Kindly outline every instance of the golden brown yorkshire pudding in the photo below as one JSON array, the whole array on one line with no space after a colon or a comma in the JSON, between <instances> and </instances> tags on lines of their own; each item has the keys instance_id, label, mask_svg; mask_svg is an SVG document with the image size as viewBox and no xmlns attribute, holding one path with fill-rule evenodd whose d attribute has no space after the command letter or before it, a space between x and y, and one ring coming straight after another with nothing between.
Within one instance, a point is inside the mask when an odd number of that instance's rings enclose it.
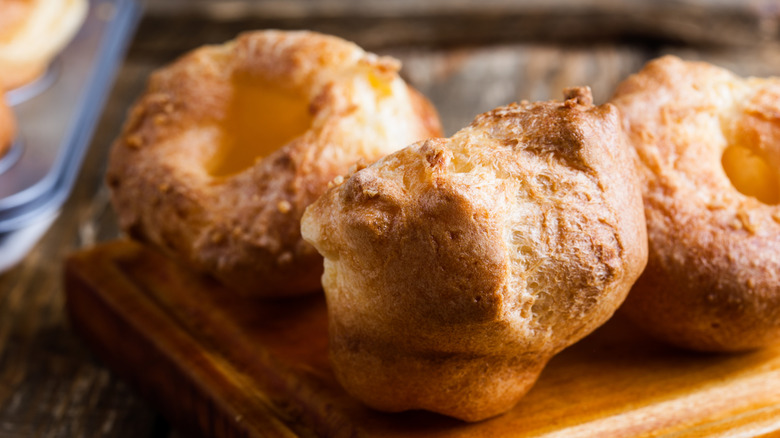
<instances>
[{"instance_id":1,"label":"golden brown yorkshire pudding","mask_svg":"<svg viewBox=\"0 0 780 438\"><path fill-rule=\"evenodd\" d=\"M15 138L16 130L16 122L12 111L5 102L2 93L0 93L0 158L2 158L10 148Z\"/></svg>"},{"instance_id":2,"label":"golden brown yorkshire pudding","mask_svg":"<svg viewBox=\"0 0 780 438\"><path fill-rule=\"evenodd\" d=\"M70 41L85 19L88 7L87 0L0 0L0 91L14 88L29 82L42 74L54 56Z\"/></svg>"},{"instance_id":3,"label":"golden brown yorkshire pudding","mask_svg":"<svg viewBox=\"0 0 780 438\"><path fill-rule=\"evenodd\" d=\"M644 202L648 225L649 251L648 266L625 302L625 312L639 325L649 332L676 345L699 350L730 351L754 348L780 341L780 155L780 79L742 79L723 69L701 62L685 62L675 57L667 56L651 62L641 71L621 84L612 100L622 111L625 127L637 151L644 183Z\"/></svg>"},{"instance_id":4,"label":"golden brown yorkshire pudding","mask_svg":"<svg viewBox=\"0 0 780 438\"><path fill-rule=\"evenodd\" d=\"M565 102L522 103L499 108L481 115L450 139L428 139L395 153L357 172L309 206L302 220L303 236L326 257L323 279L329 310L330 357L337 377L347 391L370 406L387 412L422 408L473 422L508 411L531 387L549 358L604 323L620 304L646 263L647 240L639 185L620 124L618 112L612 105L592 106L589 88L567 89Z\"/></svg>"},{"instance_id":5,"label":"golden brown yorkshire pudding","mask_svg":"<svg viewBox=\"0 0 780 438\"><path fill-rule=\"evenodd\" d=\"M323 259L300 235L300 218L305 208L325 191L330 180L346 171L359 160L373 160L420 139L441 135L437 114L428 101L398 77L398 61L370 54L339 38L308 32L259 31L244 34L226 45L202 47L152 75L147 90L130 113L123 132L114 145L107 176L121 225L131 236L161 247L198 269L212 274L233 289L249 294L277 296L319 291Z\"/></svg>"}]
</instances>

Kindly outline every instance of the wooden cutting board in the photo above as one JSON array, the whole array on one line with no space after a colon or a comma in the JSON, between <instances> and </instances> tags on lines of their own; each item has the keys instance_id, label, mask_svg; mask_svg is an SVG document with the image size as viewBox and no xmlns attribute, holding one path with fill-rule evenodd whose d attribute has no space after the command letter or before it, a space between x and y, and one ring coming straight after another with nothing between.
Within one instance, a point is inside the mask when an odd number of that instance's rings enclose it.
<instances>
[{"instance_id":1,"label":"wooden cutting board","mask_svg":"<svg viewBox=\"0 0 780 438\"><path fill-rule=\"evenodd\" d=\"M121 240L107 243L70 256L65 269L67 305L73 326L95 353L186 433L220 437L261 437L270 436L483 437L768 436L780 432L780 347L736 355L699 354L675 349L646 338L619 317L551 360L535 386L512 412L473 425L426 412L383 414L368 409L345 393L336 381L327 360L327 318L323 295L285 300L255 300L237 297L210 279L194 274L158 253L136 243Z\"/></svg>"}]
</instances>

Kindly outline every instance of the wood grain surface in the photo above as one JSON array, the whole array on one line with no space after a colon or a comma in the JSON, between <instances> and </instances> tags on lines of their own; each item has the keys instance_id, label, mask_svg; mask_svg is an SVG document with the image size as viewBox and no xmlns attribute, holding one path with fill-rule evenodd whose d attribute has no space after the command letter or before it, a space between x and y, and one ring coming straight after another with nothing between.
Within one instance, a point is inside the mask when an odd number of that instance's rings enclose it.
<instances>
[{"instance_id":1,"label":"wood grain surface","mask_svg":"<svg viewBox=\"0 0 780 438\"><path fill-rule=\"evenodd\" d=\"M427 412L385 414L371 410L346 394L337 382L327 358L327 312L322 294L287 300L244 299L209 278L199 276L150 249L133 242L119 240L88 249L70 258L66 267L67 302L73 324L96 353L188 433L219 437L308 436L341 437L356 436L397 438L534 437L614 437L655 436L699 437L724 432L734 435L753 436L780 431L780 347L742 354L720 355L695 353L669 347L647 337L618 316L583 340L552 359L533 388L512 411L489 420L471 424Z\"/></svg>"},{"instance_id":2,"label":"wood grain surface","mask_svg":"<svg viewBox=\"0 0 780 438\"><path fill-rule=\"evenodd\" d=\"M221 42L241 31L261 27L314 28L350 38L375 51L396 56L404 62L403 75L436 103L449 135L469 121L475 114L514 100L559 97L563 86L591 84L597 101L605 101L618 81L638 69L646 60L667 53L714 62L746 75L780 75L780 50L777 43L777 9L774 2L719 1L712 4L698 3L700 21L718 31L716 18L738 6L762 33L748 45L734 46L725 42L665 38L665 28L651 26L656 37L616 38L605 36L597 38L550 40L543 31L522 37L481 38L469 43L469 19L462 19L458 32L462 39L438 43L434 37L427 43L405 37L404 18L377 15L369 20L339 18L338 11L325 17L310 13L295 17L224 19L182 16L160 10L143 21L106 106L76 187L53 227L20 265L0 276L0 437L90 437L189 436L172 430L159 414L96 359L74 333L65 315L62 282L62 261L69 252L117 237L119 233L103 180L108 147L117 133L129 105L140 94L149 72L199 44ZM421 35L427 27L425 16L411 21ZM459 18L471 14L453 11ZM640 2L649 9L650 2Z\"/></svg>"}]
</instances>

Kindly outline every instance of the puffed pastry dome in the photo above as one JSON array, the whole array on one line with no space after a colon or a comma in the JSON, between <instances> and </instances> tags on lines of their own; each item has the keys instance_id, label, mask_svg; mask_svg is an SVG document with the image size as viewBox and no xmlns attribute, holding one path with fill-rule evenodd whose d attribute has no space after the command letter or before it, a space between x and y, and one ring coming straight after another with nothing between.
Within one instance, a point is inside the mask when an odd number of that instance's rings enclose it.
<instances>
[{"instance_id":1,"label":"puffed pastry dome","mask_svg":"<svg viewBox=\"0 0 780 438\"><path fill-rule=\"evenodd\" d=\"M89 5L87 0L0 0L0 92L18 87L35 79L45 71L51 61L68 43L80 28L86 17Z\"/></svg>"},{"instance_id":2,"label":"puffed pastry dome","mask_svg":"<svg viewBox=\"0 0 780 438\"><path fill-rule=\"evenodd\" d=\"M685 61L671 55L652 61L620 85L611 101L621 110L625 129L635 149L642 183L649 241L649 264L625 302L624 311L637 324L660 339L685 348L707 351L741 351L780 343L780 78L742 78L722 68L703 62Z\"/></svg>"},{"instance_id":3,"label":"puffed pastry dome","mask_svg":"<svg viewBox=\"0 0 780 438\"><path fill-rule=\"evenodd\" d=\"M326 190L328 182L361 160L371 162L410 143L441 134L439 119L432 105L398 76L399 61L367 53L353 43L331 36L311 32L254 31L222 45L201 47L151 75L147 90L132 109L111 154L107 177L120 224L130 236L159 248L197 270L208 273L236 291L252 296L287 296L319 291L322 259L315 249L300 238L300 218L305 208Z\"/></svg>"},{"instance_id":4,"label":"puffed pastry dome","mask_svg":"<svg viewBox=\"0 0 780 438\"><path fill-rule=\"evenodd\" d=\"M528 391L549 359L605 322L619 306L647 262L647 242L640 188L614 105L593 106L589 88L567 89L565 101L511 104L482 114L451 138L428 139L405 148L341 180L306 210L302 220L303 235L325 258L323 281L329 312L330 357L337 378L348 392L375 409L393 412L420 408L474 422L509 410Z\"/></svg>"}]
</instances>

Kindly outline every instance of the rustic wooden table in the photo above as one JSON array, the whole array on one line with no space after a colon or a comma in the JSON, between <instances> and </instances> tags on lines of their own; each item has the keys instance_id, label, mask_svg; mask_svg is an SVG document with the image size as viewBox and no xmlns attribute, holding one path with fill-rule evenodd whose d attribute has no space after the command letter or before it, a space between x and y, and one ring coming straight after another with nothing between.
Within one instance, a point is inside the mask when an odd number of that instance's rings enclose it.
<instances>
[{"instance_id":1,"label":"rustic wooden table","mask_svg":"<svg viewBox=\"0 0 780 438\"><path fill-rule=\"evenodd\" d=\"M672 53L690 59L705 59L746 75L780 75L779 5L773 1L584 1L530 1L519 5L507 0L459 1L405 1L395 2L369 1L216 2L177 0L150 4L106 106L75 189L56 223L20 265L0 276L0 437L38 436L53 437L100 436L107 437L176 436L167 422L93 357L71 330L63 310L62 259L73 250L117 237L119 233L103 177L109 145L117 133L129 105L143 88L150 71L196 45L226 41L242 30L261 28L307 28L344 36L373 51L402 59L405 77L438 106L448 135L469 122L474 115L513 100L559 98L563 86L591 85L597 103L606 100L620 80L659 54Z\"/></svg>"}]
</instances>

